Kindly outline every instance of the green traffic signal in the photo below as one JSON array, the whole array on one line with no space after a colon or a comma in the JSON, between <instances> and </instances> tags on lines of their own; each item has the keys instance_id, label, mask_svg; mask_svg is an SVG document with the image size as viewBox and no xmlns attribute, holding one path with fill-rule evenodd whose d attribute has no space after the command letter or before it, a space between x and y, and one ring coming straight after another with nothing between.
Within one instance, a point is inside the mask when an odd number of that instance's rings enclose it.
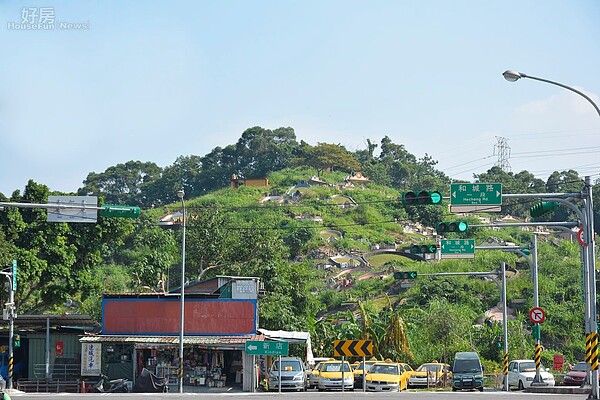
<instances>
[{"instance_id":1,"label":"green traffic signal","mask_svg":"<svg viewBox=\"0 0 600 400\"><path fill-rule=\"evenodd\" d=\"M115 205L102 205L99 212L100 216L105 217L135 218L138 218L140 215L140 208L135 206Z\"/></svg>"},{"instance_id":2,"label":"green traffic signal","mask_svg":"<svg viewBox=\"0 0 600 400\"><path fill-rule=\"evenodd\" d=\"M402 194L402 201L404 205L422 205L433 204L437 205L442 203L442 196L441 192L437 191L410 191Z\"/></svg>"},{"instance_id":3,"label":"green traffic signal","mask_svg":"<svg viewBox=\"0 0 600 400\"><path fill-rule=\"evenodd\" d=\"M416 245L411 245L410 249L410 253L413 254L426 254L435 253L436 251L436 245L431 244L419 245L418 245L414 244Z\"/></svg>"},{"instance_id":4,"label":"green traffic signal","mask_svg":"<svg viewBox=\"0 0 600 400\"><path fill-rule=\"evenodd\" d=\"M468 223L465 221L456 221L452 222L444 222L438 223L437 228L437 233L456 232L460 232L458 233L466 232L469 228Z\"/></svg>"},{"instance_id":5,"label":"green traffic signal","mask_svg":"<svg viewBox=\"0 0 600 400\"><path fill-rule=\"evenodd\" d=\"M14 348L15 347L20 347L20 334L14 334L13 339Z\"/></svg>"},{"instance_id":6,"label":"green traffic signal","mask_svg":"<svg viewBox=\"0 0 600 400\"><path fill-rule=\"evenodd\" d=\"M553 202L543 201L541 202L536 204L530 208L530 213L532 217L539 217L545 214L555 210L558 206L558 202Z\"/></svg>"},{"instance_id":7,"label":"green traffic signal","mask_svg":"<svg viewBox=\"0 0 600 400\"><path fill-rule=\"evenodd\" d=\"M416 271L395 271L393 275L394 279L398 280L411 279L416 279L418 275Z\"/></svg>"}]
</instances>

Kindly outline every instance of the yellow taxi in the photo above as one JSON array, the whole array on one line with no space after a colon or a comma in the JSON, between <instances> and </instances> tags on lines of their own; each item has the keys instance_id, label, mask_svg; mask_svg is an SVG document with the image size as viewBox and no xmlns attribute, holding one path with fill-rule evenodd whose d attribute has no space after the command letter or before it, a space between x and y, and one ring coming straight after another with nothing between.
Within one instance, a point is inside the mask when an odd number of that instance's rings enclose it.
<instances>
[{"instance_id":1,"label":"yellow taxi","mask_svg":"<svg viewBox=\"0 0 600 400\"><path fill-rule=\"evenodd\" d=\"M321 365L322 367L322 362L318 362L313 369L309 371L308 378L308 388L313 388L317 387L320 371Z\"/></svg>"},{"instance_id":2,"label":"yellow taxi","mask_svg":"<svg viewBox=\"0 0 600 400\"><path fill-rule=\"evenodd\" d=\"M355 388L363 388L363 376L365 376L371 366L377 362L377 360L373 358L364 362L363 366L363 362L357 363L355 367L353 364L354 378Z\"/></svg>"},{"instance_id":3,"label":"yellow taxi","mask_svg":"<svg viewBox=\"0 0 600 400\"><path fill-rule=\"evenodd\" d=\"M322 362L319 372L319 377L317 386L319 391L339 389L350 390L354 390L354 375L350 363L347 361L332 360L334 361L328 361Z\"/></svg>"},{"instance_id":4,"label":"yellow taxi","mask_svg":"<svg viewBox=\"0 0 600 400\"><path fill-rule=\"evenodd\" d=\"M445 363L440 363L435 361L430 363L424 363L411 373L408 384L408 388L419 387L427 387L443 385L452 381L452 374L450 371L450 366Z\"/></svg>"},{"instance_id":5,"label":"yellow taxi","mask_svg":"<svg viewBox=\"0 0 600 400\"><path fill-rule=\"evenodd\" d=\"M408 371L403 367L401 363L396 363L389 361L391 362L376 362L371 366L366 375L366 390L380 392L384 391L397 392L404 390L408 387L408 382L410 371Z\"/></svg>"},{"instance_id":6,"label":"yellow taxi","mask_svg":"<svg viewBox=\"0 0 600 400\"><path fill-rule=\"evenodd\" d=\"M409 364L400 362L399 363L405 370L407 374L407 381L410 376L411 376L414 371L414 370Z\"/></svg>"}]
</instances>

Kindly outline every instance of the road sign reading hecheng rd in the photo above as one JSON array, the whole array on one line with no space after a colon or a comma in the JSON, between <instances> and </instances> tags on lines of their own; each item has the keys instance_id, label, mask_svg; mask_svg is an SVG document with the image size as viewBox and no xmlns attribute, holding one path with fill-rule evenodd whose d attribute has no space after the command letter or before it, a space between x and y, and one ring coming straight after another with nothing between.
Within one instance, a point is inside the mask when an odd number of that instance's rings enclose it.
<instances>
[{"instance_id":1,"label":"road sign reading hecheng rd","mask_svg":"<svg viewBox=\"0 0 600 400\"><path fill-rule=\"evenodd\" d=\"M288 342L262 341L246 341L245 350L248 355L279 355L284 356L288 355L289 350L289 346Z\"/></svg>"},{"instance_id":2,"label":"road sign reading hecheng rd","mask_svg":"<svg viewBox=\"0 0 600 400\"><path fill-rule=\"evenodd\" d=\"M441 258L474 258L475 246L473 239L453 239L451 240L441 240Z\"/></svg>"},{"instance_id":3,"label":"road sign reading hecheng rd","mask_svg":"<svg viewBox=\"0 0 600 400\"><path fill-rule=\"evenodd\" d=\"M484 211L493 212L497 212L501 211L502 199L502 185L499 183L478 183L474 184L466 183L460 183L458 184L451 184L450 198L451 210L453 212Z\"/></svg>"}]
</instances>

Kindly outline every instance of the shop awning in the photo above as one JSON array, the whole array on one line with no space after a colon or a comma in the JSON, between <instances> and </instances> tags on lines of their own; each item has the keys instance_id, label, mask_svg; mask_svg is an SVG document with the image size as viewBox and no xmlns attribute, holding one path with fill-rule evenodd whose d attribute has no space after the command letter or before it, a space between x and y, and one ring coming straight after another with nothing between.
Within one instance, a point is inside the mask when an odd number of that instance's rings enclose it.
<instances>
[{"instance_id":1,"label":"shop awning","mask_svg":"<svg viewBox=\"0 0 600 400\"><path fill-rule=\"evenodd\" d=\"M262 334L266 338L270 340L285 341L291 343L304 343L307 345L306 354L306 361L310 364L314 364L314 357L312 351L311 341L310 337L310 333L306 332L290 331L285 331L281 330L273 331L260 328L257 331Z\"/></svg>"},{"instance_id":2,"label":"shop awning","mask_svg":"<svg viewBox=\"0 0 600 400\"><path fill-rule=\"evenodd\" d=\"M80 343L128 343L133 344L139 347L146 346L168 346L179 345L179 336L155 336L111 335L88 335L80 338ZM231 337L215 336L185 336L183 340L184 346L186 345L210 348L224 350L244 350L246 340L264 340L264 335L253 335L249 336L235 336Z\"/></svg>"}]
</instances>

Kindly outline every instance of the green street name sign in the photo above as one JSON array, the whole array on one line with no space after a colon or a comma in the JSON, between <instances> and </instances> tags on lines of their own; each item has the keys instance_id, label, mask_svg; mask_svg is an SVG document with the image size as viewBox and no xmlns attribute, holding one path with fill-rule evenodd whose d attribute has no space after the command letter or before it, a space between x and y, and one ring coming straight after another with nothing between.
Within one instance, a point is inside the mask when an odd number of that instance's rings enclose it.
<instances>
[{"instance_id":1,"label":"green street name sign","mask_svg":"<svg viewBox=\"0 0 600 400\"><path fill-rule=\"evenodd\" d=\"M475 248L475 244L473 239L454 239L450 240L441 240L441 258L474 258Z\"/></svg>"},{"instance_id":2,"label":"green street name sign","mask_svg":"<svg viewBox=\"0 0 600 400\"><path fill-rule=\"evenodd\" d=\"M261 341L246 341L245 350L248 355L275 355L284 356L288 355L289 350L289 346L288 342Z\"/></svg>"},{"instance_id":3,"label":"green street name sign","mask_svg":"<svg viewBox=\"0 0 600 400\"><path fill-rule=\"evenodd\" d=\"M451 211L455 212L472 211L483 211L496 212L500 211L502 203L502 185L499 183L460 183L456 184L451 184L450 199Z\"/></svg>"}]
</instances>

